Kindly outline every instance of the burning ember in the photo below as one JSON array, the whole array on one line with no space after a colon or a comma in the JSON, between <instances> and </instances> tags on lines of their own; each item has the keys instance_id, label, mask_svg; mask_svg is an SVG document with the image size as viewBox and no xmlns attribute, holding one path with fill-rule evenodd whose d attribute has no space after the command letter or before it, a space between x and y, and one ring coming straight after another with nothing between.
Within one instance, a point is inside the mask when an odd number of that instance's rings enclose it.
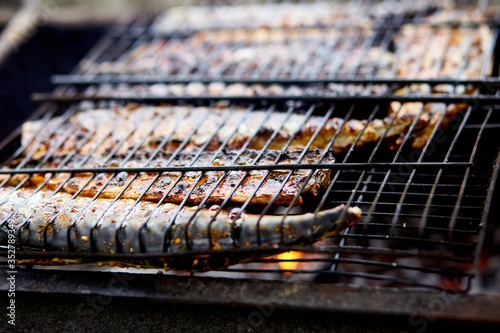
<instances>
[{"instance_id":1,"label":"burning ember","mask_svg":"<svg viewBox=\"0 0 500 333\"><path fill-rule=\"evenodd\" d=\"M289 271L294 270L298 267L298 262L293 260L296 260L302 258L302 253L298 251L290 251L278 255L276 259L280 260L279 264L281 269L285 271ZM290 272L283 272L283 274L290 274Z\"/></svg>"}]
</instances>

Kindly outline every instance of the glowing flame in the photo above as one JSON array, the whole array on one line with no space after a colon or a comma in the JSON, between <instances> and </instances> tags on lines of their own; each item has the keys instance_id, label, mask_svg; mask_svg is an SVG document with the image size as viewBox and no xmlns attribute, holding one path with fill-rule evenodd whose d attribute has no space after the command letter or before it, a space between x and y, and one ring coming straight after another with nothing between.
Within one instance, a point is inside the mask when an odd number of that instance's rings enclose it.
<instances>
[{"instance_id":1,"label":"glowing flame","mask_svg":"<svg viewBox=\"0 0 500 333\"><path fill-rule=\"evenodd\" d=\"M302 257L302 253L297 251L290 251L278 255L276 259L283 260L294 260L299 259ZM279 264L281 269L284 270L294 270L298 267L298 262L290 261L280 261ZM285 274L290 274L287 272L285 272Z\"/></svg>"}]
</instances>

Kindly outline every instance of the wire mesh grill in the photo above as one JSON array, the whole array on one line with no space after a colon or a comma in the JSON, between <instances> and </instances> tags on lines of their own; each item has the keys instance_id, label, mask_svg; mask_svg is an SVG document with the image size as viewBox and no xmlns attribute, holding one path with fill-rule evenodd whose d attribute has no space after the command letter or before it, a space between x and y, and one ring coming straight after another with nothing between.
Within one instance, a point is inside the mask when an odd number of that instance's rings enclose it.
<instances>
[{"instance_id":1,"label":"wire mesh grill","mask_svg":"<svg viewBox=\"0 0 500 333\"><path fill-rule=\"evenodd\" d=\"M253 262L203 274L273 278L284 272L290 278L419 286L449 289L466 289L475 271L498 165L492 166L496 146L493 132L498 126L496 80L485 78L492 73L494 45L499 31L492 23L458 22L443 18L434 23L429 15L437 10L424 5L424 10L383 16L360 27L303 26L265 31L259 27L249 32L226 30L215 23L205 31L159 32L148 17L142 16L129 25L116 28L100 42L72 75L55 77L55 82L67 84L41 100L80 102L68 107L54 102L42 104L36 124L3 143L2 188L30 186L34 191L23 203L45 190L89 197L88 208L101 196L111 198L90 231L97 229L119 197L136 200L116 226L113 253L103 253L97 239L86 239L87 253L76 252L79 242L67 237L68 252L55 251L47 246L58 214L41 229L41 252L25 247L17 257L52 261L54 257L87 261L150 260L165 258L182 262L194 257L200 260L208 254L217 262L239 262L239 258L254 257ZM148 252L141 236L147 223L140 225L134 254L122 245L119 231L129 222L133 209L147 198L155 202L174 200L198 213L215 202L217 214L240 207L232 217L235 222L243 210L263 217L272 213L287 216L309 212L317 213L342 204L361 207L363 214L358 224L309 248L283 245L283 222L276 234L276 246L263 246L258 226L255 237L260 249L247 250L243 248L217 249L210 239L204 249L195 247L187 229L182 243L189 247L187 253L168 253L166 244L162 251ZM330 180L318 196L301 197L309 181L322 170L327 170ZM232 201L249 173L259 175L249 194L238 202ZM299 174L301 184L284 204L280 195ZM216 190L233 175L237 175L222 199L211 201ZM295 46L305 49L281 64L281 50ZM253 202L272 180L275 191L258 206ZM123 100L174 102L170 105L126 105ZM18 228L18 245L22 247L24 231L30 228L29 216ZM255 54L277 50L275 56L252 63ZM434 47L436 40L443 52L419 52L411 47ZM301 252L294 257L263 257L290 250ZM167 189L153 195L156 184L170 177ZM487 7L481 2L475 10L480 19ZM334 134L326 137L323 130L330 123ZM448 60L447 49L460 59ZM235 140L243 149L231 152ZM165 243L173 242L165 230ZM70 227L74 227L79 216L75 216ZM404 24L421 24L414 29ZM170 60L163 68L158 62ZM345 9L357 5L350 1Z\"/></svg>"},{"instance_id":2,"label":"wire mesh grill","mask_svg":"<svg viewBox=\"0 0 500 333\"><path fill-rule=\"evenodd\" d=\"M481 2L477 7L455 12L446 10L431 2L420 2L413 4L406 4L401 8L387 2L381 2L378 9L370 3L352 1L341 5L323 2L301 5L315 7L326 6L325 15L349 17L349 25L343 27L330 27L339 20L330 20L319 27L312 27L298 23L291 27L279 25L270 27L262 26L246 27L256 20L238 21L239 26L228 29L162 33L161 29L153 29L164 21L159 20L151 26L149 17L138 18L133 30L118 31L105 40L92 56L82 62L77 76L58 78L67 82L132 82L150 78L168 81L194 81L199 79L212 81L237 80L273 80L308 79L312 80L367 77L372 78L406 78L410 79L440 77L469 78L478 77L486 59L481 59L481 55L472 57L478 39L487 38L489 28L496 17L486 13L488 7ZM230 7L223 15L239 9L248 15L245 6ZM215 26L228 21L223 17L213 15ZM268 11L273 13L273 3L261 8L260 13ZM172 11L171 16L180 17L178 11ZM352 19L357 15L363 17L365 21ZM180 10L186 15L190 15L190 9Z\"/></svg>"}]
</instances>

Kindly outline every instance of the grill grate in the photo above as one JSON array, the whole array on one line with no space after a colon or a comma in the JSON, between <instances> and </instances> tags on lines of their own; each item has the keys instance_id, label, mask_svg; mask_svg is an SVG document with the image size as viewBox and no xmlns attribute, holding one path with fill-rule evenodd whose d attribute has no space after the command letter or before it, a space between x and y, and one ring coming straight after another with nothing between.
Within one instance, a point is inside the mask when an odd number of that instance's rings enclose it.
<instances>
[{"instance_id":1,"label":"grill grate","mask_svg":"<svg viewBox=\"0 0 500 333\"><path fill-rule=\"evenodd\" d=\"M301 252L300 258L285 259L275 256L214 271L195 273L214 276L303 279L386 285L424 286L433 288L466 290L476 272L491 198L498 171L494 131L499 125L496 105L498 81L489 77L495 45L489 45L475 68L466 56L446 78L440 71L447 66L444 53L435 62L424 59L405 59L405 51L416 37L430 43L432 32L448 36L451 49L451 34L458 31L464 35L463 55L475 51L474 35L483 25L451 22L426 23L430 9L410 14L404 12L377 20L373 28L336 27L288 29L288 33L296 32L301 43L312 43L302 63L291 62L281 68L270 60L253 64L243 61L218 63L223 47L233 53L244 44L250 49L262 46L245 34L219 29L201 33L209 39L212 33L232 38L212 44L195 43L199 31L165 34L152 31L152 18L144 14L128 25L117 26L94 49L71 75L53 77L56 83L63 84L51 95L38 95L37 99L45 102L39 112L40 126L29 141L19 146L20 132L3 143L4 168L0 172L4 177L0 187L5 187L17 177L16 190L31 181L26 175L51 174L38 183L34 193L41 191L57 177L64 177L54 190L60 192L78 174L90 174L73 195L74 199L103 172L109 174L86 208L123 172L129 173L124 186L91 228L97 228L104 215L143 172L153 174L150 182L137 197L134 208L164 173L179 175L160 199L156 209L187 175L193 175L194 184L200 184L206 175L217 173L215 185L197 205L196 212L207 206L207 199L231 172L240 171L246 175L260 169L264 176L240 207L250 213L290 215L321 210L343 204L362 207L363 214L359 224L310 248L283 245L251 251L258 257L289 251ZM142 118L119 137L113 148L103 154L100 150L121 124L119 117L104 130L98 126L82 135L72 116L98 106L111 112L128 101L171 102L173 106L159 106L166 109L191 103L183 112L201 115L185 137L167 155L163 150L172 146L176 132L182 129L182 116L141 165L132 168L129 164L161 123L161 118L151 123ZM100 253L91 232L89 254L72 251L73 242L68 235L69 252L52 251L47 244L49 229L57 217L57 213L42 232L46 251L36 251L22 246L22 230L29 227L29 221L18 226L19 258L46 260L57 258L79 259L84 262L170 258L181 262L192 256L201 257L207 254L222 262L249 255L245 249L190 251L186 254L164 253L146 253L140 234L147 228L149 217L140 228L138 242L141 253L128 253L118 246L115 254ZM187 94L185 86L182 95L154 95L149 89L153 83L165 85L215 82L283 87L282 93L274 95ZM367 119L348 147L336 155L334 164L323 162L340 135L340 130L324 144L317 160L312 163L302 161L320 135L320 129L333 117L340 118L341 129L355 119ZM359 146L372 120L387 118L390 108L396 115L417 102L422 102L403 136L389 137L390 125L377 139ZM188 63L179 62L170 71L134 70L133 64L145 59L130 60L133 49L155 44L154 57L175 58L174 45L180 48L179 54L199 54L205 57ZM223 154L237 128L259 111L264 113L263 121L247 139L243 149L225 166L209 165ZM426 144L416 149L412 146L426 107L433 105L444 110L464 104L451 120L445 112L438 113ZM315 172L322 169L331 170L331 181L323 194L301 206L295 206L300 194ZM321 123L291 163L279 164L280 160L288 151L299 129L315 116ZM174 162L190 145L194 136L206 127L203 116L227 108L219 123L211 124L205 141L190 152L190 162L181 167ZM288 180L299 170L306 170L307 176L301 190L286 207L273 205ZM208 165L199 165L200 159L233 113L238 111L243 115L231 135L220 142ZM269 175L277 170L283 173L276 193L266 205L256 206L250 203ZM237 161L271 119L279 119L249 165L239 165ZM290 119L298 113L303 118L295 131L279 145L279 153L271 164L258 164L279 138ZM404 24L423 23L427 35L414 32L398 47L393 44ZM71 137L78 137L74 147L63 158L56 154ZM36 158L36 153L53 135L56 139L42 158ZM196 185L187 189L175 217L195 192ZM126 87L122 96L102 87L103 83ZM216 210L217 214L233 206L226 197ZM490 21L492 41L496 41L499 29ZM93 148L84 154L79 151L96 137ZM285 262L298 262L296 270L279 266ZM125 223L132 209L115 225L118 231ZM399 93L402 84L416 87L414 91ZM165 165L158 167L153 165L157 157L165 158ZM405 63L413 70L397 75ZM336 84L348 92L338 92L327 84ZM85 165L96 156L100 157L98 165ZM121 162L113 168L106 165L118 157ZM389 66L384 59L388 54L395 59ZM228 197L234 194L242 184L238 181ZM299 92L294 95L285 93L292 86ZM363 54L374 54L367 64ZM132 137L136 137L134 144L125 149ZM315 87L316 95L307 94L311 87ZM190 240L186 229L185 241L189 248ZM263 45L277 43L264 38ZM433 74L428 77L418 77L421 72ZM116 244L120 244L119 233L115 232ZM479 14L487 6L477 6ZM324 70L326 63L332 64L330 70ZM409 102L394 106L393 101ZM319 83L325 91L316 92ZM231 101L221 107L220 100ZM257 238L260 246L260 233L257 227ZM75 103L68 107L62 101ZM232 219L238 220L241 210Z\"/></svg>"}]
</instances>

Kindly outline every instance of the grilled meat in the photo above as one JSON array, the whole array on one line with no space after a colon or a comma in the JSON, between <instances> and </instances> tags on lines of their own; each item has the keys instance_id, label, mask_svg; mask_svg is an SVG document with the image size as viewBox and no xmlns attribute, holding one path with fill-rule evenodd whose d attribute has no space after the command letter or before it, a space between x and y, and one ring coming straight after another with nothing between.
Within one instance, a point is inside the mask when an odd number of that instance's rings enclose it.
<instances>
[{"instance_id":1,"label":"grilled meat","mask_svg":"<svg viewBox=\"0 0 500 333\"><path fill-rule=\"evenodd\" d=\"M317 196L319 191L330 183L330 170L313 170L301 169L293 171L292 175L285 183L281 192L279 190L290 171L278 168L271 171L262 170L244 171L216 171L204 172L198 184L196 181L201 172L188 172L183 175L179 172L143 172L139 174L124 171L117 174L101 173L96 175L91 173L80 173L73 176L67 173L47 174L35 174L26 181L27 175L3 176L8 181L7 186L15 186L22 181L24 186L37 187L46 182L45 189L55 190L64 184L61 190L67 193L73 194L82 189L80 196L93 197L102 189L101 198L117 198L122 191L121 199L137 199L147 190L142 199L157 202L165 196L164 202L180 203L192 192L187 199L187 204L199 204L208 196L207 203L221 203L229 197L231 202L244 203L251 197L250 204L267 204L275 194L279 192L275 205L288 205L298 196L297 204L302 204L304 195ZM275 164L279 165L297 163L301 152L293 151L285 153L271 150L267 151L257 160L259 151L247 150L239 155L235 152L223 151L219 154L212 152L204 152L195 160L195 154L181 154L172 159L170 166L196 166L253 165L264 165ZM124 164L124 157L116 158L105 164L106 167L143 167L147 165L151 167L166 167L172 155L163 153L149 163L145 155L137 155ZM307 152L301 160L302 164L319 163L322 151L312 150ZM79 167L85 156L77 155L65 167ZM61 158L54 158L48 163L39 165L46 168L58 168ZM102 165L102 161L93 159L86 162L83 167L91 169ZM328 152L320 163L327 164L335 162L333 156ZM305 183L311 171L313 173L309 182ZM217 185L222 176L224 181ZM235 188L241 180L241 185ZM257 187L257 192L252 196ZM234 189L234 195L230 195ZM263 181L262 186L258 186Z\"/></svg>"},{"instance_id":2,"label":"grilled meat","mask_svg":"<svg viewBox=\"0 0 500 333\"><path fill-rule=\"evenodd\" d=\"M227 212L221 211L215 218L216 206L196 212L196 207L183 207L173 204L162 204L158 206L152 202L140 201L135 205L133 200L121 199L114 202L108 199L72 198L70 194L24 189L0 188L0 244L7 244L9 229L15 230L20 227L20 238L24 247L39 249L46 247L52 250L64 251L135 254L141 252L141 246L144 253L172 255L193 252L205 252L209 250L232 250L239 248L254 250L265 248L272 248L277 245L306 245L328 236L336 234L347 227L356 223L361 214L360 208L340 206L314 214L279 216L261 216L242 213L235 222L236 211ZM165 268L195 269L208 269L207 263L196 259L186 266L174 267L166 265ZM252 258L252 254L248 251L246 259Z\"/></svg>"}]
</instances>

